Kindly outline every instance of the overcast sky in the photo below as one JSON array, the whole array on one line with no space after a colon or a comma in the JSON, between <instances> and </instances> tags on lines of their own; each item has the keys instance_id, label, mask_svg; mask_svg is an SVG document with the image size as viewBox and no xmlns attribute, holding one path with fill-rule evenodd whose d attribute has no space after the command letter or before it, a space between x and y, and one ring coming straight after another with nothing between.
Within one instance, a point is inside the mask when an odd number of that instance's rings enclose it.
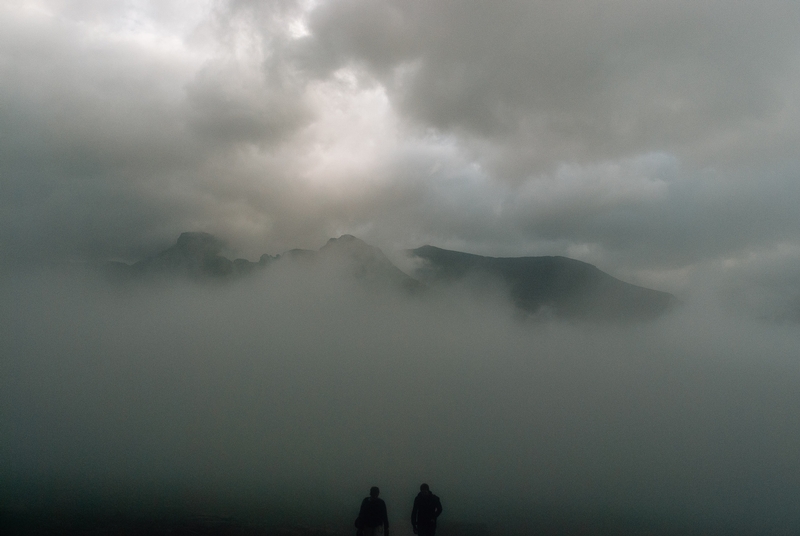
<instances>
[{"instance_id":1,"label":"overcast sky","mask_svg":"<svg viewBox=\"0 0 800 536\"><path fill-rule=\"evenodd\" d=\"M719 0L597 1L508 0L487 2L428 0L127 0L5 0L0 6L0 242L6 258L117 258L131 261L173 242L182 230L209 231L229 241L231 256L256 257L297 247L318 248L330 237L351 233L388 251L427 244L491 255L561 254L588 261L619 277L678 293L697 272L800 289L800 109L800 3L793 1L732 2Z\"/></svg>"}]
</instances>

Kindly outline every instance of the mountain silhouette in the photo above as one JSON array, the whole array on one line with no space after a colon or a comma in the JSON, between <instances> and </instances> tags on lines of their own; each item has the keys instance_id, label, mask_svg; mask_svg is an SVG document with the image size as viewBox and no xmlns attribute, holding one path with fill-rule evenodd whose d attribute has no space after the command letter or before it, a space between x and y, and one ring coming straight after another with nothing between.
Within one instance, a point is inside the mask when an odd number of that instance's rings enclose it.
<instances>
[{"instance_id":1,"label":"mountain silhouette","mask_svg":"<svg viewBox=\"0 0 800 536\"><path fill-rule=\"evenodd\" d=\"M121 279L149 276L181 276L193 278L219 278L232 275L239 270L248 270L239 261L233 262L219 254L225 243L210 234L202 232L184 232L179 237L176 244L154 256L145 259L130 265L119 262L106 263L107 270L110 274Z\"/></svg>"},{"instance_id":2,"label":"mountain silhouette","mask_svg":"<svg viewBox=\"0 0 800 536\"><path fill-rule=\"evenodd\" d=\"M212 235L200 232L185 232L180 235L175 245L153 256L130 265L116 262L106 264L107 272L119 280L170 276L204 280L222 280L245 276L274 262L316 263L354 278L368 285L394 287L413 292L459 280L498 282L506 288L512 301L522 312L542 317L576 318L599 320L617 320L652 319L664 313L676 302L670 294L622 282L587 263L559 256L496 258L446 250L432 246L424 246L407 252L421 261L421 266L410 276L392 263L381 250L351 235L332 238L319 250L293 249L279 256L262 255L257 263L242 259L230 260L220 254L225 243Z\"/></svg>"},{"instance_id":3,"label":"mountain silhouette","mask_svg":"<svg viewBox=\"0 0 800 536\"><path fill-rule=\"evenodd\" d=\"M676 299L670 294L626 283L607 274L591 264L560 256L500 258L489 257L447 250L431 246L425 246L409 251L414 256L424 262L415 274L425 283L430 284L461 280L467 277L500 281L507 289L516 306L528 313L570 318L588 318L600 320L639 319L652 319L667 311Z\"/></svg>"},{"instance_id":4,"label":"mountain silhouette","mask_svg":"<svg viewBox=\"0 0 800 536\"><path fill-rule=\"evenodd\" d=\"M338 260L345 263L351 275L358 279L372 283L383 283L398 286L411 291L419 290L423 287L418 281L405 273L394 265L379 248L369 245L363 241L351 235L343 235L338 238L331 238L320 250L319 255L324 259Z\"/></svg>"}]
</instances>

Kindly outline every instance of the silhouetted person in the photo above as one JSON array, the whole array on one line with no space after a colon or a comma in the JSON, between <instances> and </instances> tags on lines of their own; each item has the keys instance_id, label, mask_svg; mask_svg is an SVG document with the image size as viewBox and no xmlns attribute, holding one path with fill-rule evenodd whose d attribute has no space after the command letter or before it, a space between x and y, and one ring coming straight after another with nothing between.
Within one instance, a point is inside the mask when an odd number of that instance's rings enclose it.
<instances>
[{"instance_id":1,"label":"silhouetted person","mask_svg":"<svg viewBox=\"0 0 800 536\"><path fill-rule=\"evenodd\" d=\"M439 497L430 492L429 486L423 482L420 487L420 491L414 501L411 518L414 534L421 536L434 536L436 528L436 521L442 510L441 503Z\"/></svg>"},{"instance_id":2,"label":"silhouetted person","mask_svg":"<svg viewBox=\"0 0 800 536\"><path fill-rule=\"evenodd\" d=\"M384 536L388 536L389 532L389 527L387 509L384 501L378 497L380 492L378 487L373 486L370 490L370 496L366 498L362 501L356 525L359 530L359 534L363 534L363 536L379 536L382 532Z\"/></svg>"}]
</instances>

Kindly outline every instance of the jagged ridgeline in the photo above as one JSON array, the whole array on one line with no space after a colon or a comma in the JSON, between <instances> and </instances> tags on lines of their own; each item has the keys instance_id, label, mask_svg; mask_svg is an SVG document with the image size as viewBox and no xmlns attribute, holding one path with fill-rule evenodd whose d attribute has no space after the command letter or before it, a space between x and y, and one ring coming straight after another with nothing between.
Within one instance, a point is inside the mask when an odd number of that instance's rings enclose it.
<instances>
[{"instance_id":1,"label":"jagged ridgeline","mask_svg":"<svg viewBox=\"0 0 800 536\"><path fill-rule=\"evenodd\" d=\"M118 282L157 277L184 277L199 280L222 280L249 276L266 268L274 262L305 262L343 266L354 278L373 284L392 286L416 293L432 287L448 285L457 282L490 282L506 289L511 300L521 312L542 317L572 318L598 320L648 320L658 317L675 305L676 300L671 294L630 284L617 279L590 264L564 257L554 256L504 258L487 257L426 246L406 251L416 262L417 268L410 274L403 272L380 250L351 235L332 238L319 251L296 249L277 256L262 255L257 263L242 259L230 260L220 254L224 242L207 233L187 232L181 234L176 244L156 255L130 265L117 262L107 263L107 270Z\"/></svg>"},{"instance_id":2,"label":"jagged ridgeline","mask_svg":"<svg viewBox=\"0 0 800 536\"><path fill-rule=\"evenodd\" d=\"M130 265L119 262L106 263L108 270L111 275L122 280L152 276L180 276L200 279L223 278L248 274L255 268L265 265L277 258L264 254L257 263L242 259L230 260L219 254L224 246L224 242L210 234L201 232L184 232L179 237L175 245L153 256Z\"/></svg>"}]
</instances>

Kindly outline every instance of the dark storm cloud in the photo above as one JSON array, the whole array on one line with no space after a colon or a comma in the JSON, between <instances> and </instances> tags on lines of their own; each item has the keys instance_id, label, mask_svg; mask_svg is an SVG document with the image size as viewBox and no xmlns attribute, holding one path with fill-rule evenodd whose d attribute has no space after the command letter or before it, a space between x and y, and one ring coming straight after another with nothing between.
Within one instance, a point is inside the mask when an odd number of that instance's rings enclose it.
<instances>
[{"instance_id":1,"label":"dark storm cloud","mask_svg":"<svg viewBox=\"0 0 800 536\"><path fill-rule=\"evenodd\" d=\"M797 51L800 44L792 22L800 16L797 5L791 2L746 3L661 1L644 4L637 2L527 2L511 0L491 3L467 2L343 0L323 3L311 16L312 40L321 48L315 56L328 60L322 64L333 67L355 61L375 73L386 83L404 112L440 129L479 136L507 159L522 166L515 171L517 175L532 167L562 162L613 158L657 150L694 156L704 163L741 148L742 142L717 146L721 137L743 135L750 145L760 141L751 137L759 123L780 123L782 114L791 109L798 74Z\"/></svg>"},{"instance_id":2,"label":"dark storm cloud","mask_svg":"<svg viewBox=\"0 0 800 536\"><path fill-rule=\"evenodd\" d=\"M247 33L235 44L206 39L200 30L184 31L172 27L167 16L157 28L116 27L130 22L114 10L109 13L72 2L63 13L43 14L11 6L4 9L2 48L4 56L2 90L2 151L4 244L11 253L36 256L131 255L131 248L150 247L191 225L212 226L229 205L248 205L244 199L250 194L249 177L239 167L236 154L244 146L268 146L279 142L307 119L300 99L292 93L291 81L280 77L280 64L270 78L248 60L268 52L252 41L257 37ZM155 8L155 16L168 11Z\"/></svg>"},{"instance_id":3,"label":"dark storm cloud","mask_svg":"<svg viewBox=\"0 0 800 536\"><path fill-rule=\"evenodd\" d=\"M252 258L297 247L319 247L329 237L352 232L388 250L433 243L489 255L566 254L647 283L661 281L678 290L693 269L719 269L798 242L798 99L800 71L797 3L650 2L506 2L476 3L334 0L319 2L41 2L5 3L0 16L0 154L0 243L9 258L121 257L132 261L167 245L183 230L205 230L226 238L236 254Z\"/></svg>"},{"instance_id":4,"label":"dark storm cloud","mask_svg":"<svg viewBox=\"0 0 800 536\"><path fill-rule=\"evenodd\" d=\"M434 186L423 180L425 208L410 207L416 222L425 222L419 234L482 252L519 250L568 254L592 250L586 260L606 263L607 269L632 271L657 265L670 268L750 255L754 248L794 241L800 224L794 213L800 169L793 148L799 144L796 98L800 81L799 41L792 22L800 16L796 3L736 4L717 2L599 2L589 6L576 2L507 2L479 3L366 1L326 1L309 16L308 65L322 73L351 64L371 73L385 84L390 99L407 119L456 139L465 159L481 163L485 177L476 183L468 166L453 170ZM449 182L452 186L440 196L440 186Z\"/></svg>"}]
</instances>

